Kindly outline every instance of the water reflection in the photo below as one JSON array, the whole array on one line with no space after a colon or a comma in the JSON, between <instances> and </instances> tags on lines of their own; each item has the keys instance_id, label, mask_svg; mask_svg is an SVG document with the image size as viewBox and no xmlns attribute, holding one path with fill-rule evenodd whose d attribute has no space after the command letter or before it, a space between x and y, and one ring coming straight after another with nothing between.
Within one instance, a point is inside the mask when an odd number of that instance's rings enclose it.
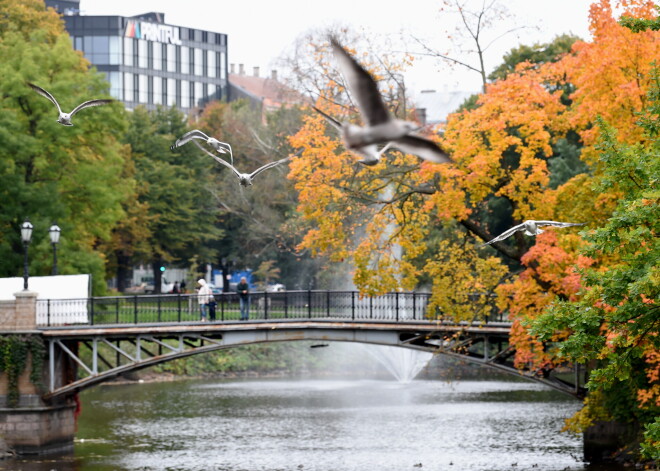
<instances>
[{"instance_id":1,"label":"water reflection","mask_svg":"<svg viewBox=\"0 0 660 471\"><path fill-rule=\"evenodd\" d=\"M59 470L213 470L239 471L274 470L354 471L377 470L422 470L546 470L583 469L581 439L559 432L564 419L580 407L578 402L534 383L499 381L463 381L451 382L420 380L405 385L394 382L369 380L351 381L322 380L274 381L193 381L98 387L85 392L74 455L39 463L35 461L14 461L0 464L0 469Z\"/></svg>"}]
</instances>

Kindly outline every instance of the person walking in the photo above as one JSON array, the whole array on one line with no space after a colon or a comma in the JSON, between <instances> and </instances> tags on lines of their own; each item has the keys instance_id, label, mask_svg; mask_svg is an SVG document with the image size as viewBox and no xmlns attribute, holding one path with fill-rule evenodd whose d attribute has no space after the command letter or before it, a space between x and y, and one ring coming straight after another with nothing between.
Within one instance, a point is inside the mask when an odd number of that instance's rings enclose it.
<instances>
[{"instance_id":1,"label":"person walking","mask_svg":"<svg viewBox=\"0 0 660 471\"><path fill-rule=\"evenodd\" d=\"M239 295L240 311L240 320L248 320L249 318L250 299L249 296L249 286L245 277L242 277L237 287L237 291Z\"/></svg>"},{"instance_id":2,"label":"person walking","mask_svg":"<svg viewBox=\"0 0 660 471\"><path fill-rule=\"evenodd\" d=\"M201 321L204 322L207 320L207 311L209 307L209 304L214 298L211 288L208 285L205 279L199 279L197 283L201 286L198 291L198 301L200 308L201 317Z\"/></svg>"}]
</instances>

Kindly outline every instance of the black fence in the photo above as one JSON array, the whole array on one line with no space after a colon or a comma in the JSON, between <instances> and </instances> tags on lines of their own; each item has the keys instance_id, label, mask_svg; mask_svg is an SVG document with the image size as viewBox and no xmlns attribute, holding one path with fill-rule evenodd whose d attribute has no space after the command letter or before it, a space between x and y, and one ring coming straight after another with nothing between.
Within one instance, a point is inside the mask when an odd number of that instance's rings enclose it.
<instances>
[{"instance_id":1,"label":"black fence","mask_svg":"<svg viewBox=\"0 0 660 471\"><path fill-rule=\"evenodd\" d=\"M440 316L436 313L427 313L430 293L395 292L373 297L362 296L356 291L308 291L254 292L249 294L249 320L303 320L308 319L398 321L436 321ZM144 295L88 298L84 299L54 299L37 301L37 326L142 324L194 322L202 320L197 294L168 294L164 295ZM235 293L214 294L216 303L215 312L207 313L207 319L212 322L240 321L239 295Z\"/></svg>"}]
</instances>

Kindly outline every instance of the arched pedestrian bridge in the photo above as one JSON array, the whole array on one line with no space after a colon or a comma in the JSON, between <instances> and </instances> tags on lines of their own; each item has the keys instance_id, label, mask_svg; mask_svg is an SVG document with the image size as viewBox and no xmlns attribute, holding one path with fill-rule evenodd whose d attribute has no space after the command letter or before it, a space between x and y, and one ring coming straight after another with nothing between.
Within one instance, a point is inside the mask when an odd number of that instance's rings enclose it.
<instances>
[{"instance_id":1,"label":"arched pedestrian bridge","mask_svg":"<svg viewBox=\"0 0 660 471\"><path fill-rule=\"evenodd\" d=\"M238 296L234 293L215 294L217 304L215 319L202 323L196 295L167 295L104 297L70 300L37 300L37 326L47 345L49 375L45 400L63 397L121 374L190 355L255 343L306 340L356 342L415 349L458 357L531 379L577 397L583 397L585 392L579 368L567 365L541 370L520 370L513 367L514 348L509 344L510 324L498 318L472 323L454 323L443 320L442 316L427 312L429 293L397 292L375 297L362 297L355 291L309 291L261 292L251 293L250 320L240 321Z\"/></svg>"}]
</instances>

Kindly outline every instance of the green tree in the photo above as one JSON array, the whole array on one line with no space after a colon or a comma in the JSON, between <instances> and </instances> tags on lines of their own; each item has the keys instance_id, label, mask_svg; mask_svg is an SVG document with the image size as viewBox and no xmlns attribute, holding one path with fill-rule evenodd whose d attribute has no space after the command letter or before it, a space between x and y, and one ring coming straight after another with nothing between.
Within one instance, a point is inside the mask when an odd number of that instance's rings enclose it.
<instances>
[{"instance_id":1,"label":"green tree","mask_svg":"<svg viewBox=\"0 0 660 471\"><path fill-rule=\"evenodd\" d=\"M223 237L216 240L214 244L218 254L215 264L229 270L229 263L233 261L233 269L256 268L264 261L273 260L275 266L281 270L281 281L290 287L296 287L302 274L313 276L317 265L308 258L295 252L297 234L295 225L289 224L297 204L296 193L287 177L287 165L281 165L258 175L252 187L241 187L233 173L216 164L212 164L215 168L214 202L219 208L221 221L226 230ZM250 107L246 100L229 103L216 102L207 106L200 119L200 127L209 135L231 144L233 150L234 164L241 172L249 172L269 162L287 157L295 152L288 142L287 136L294 133L300 127L302 112L300 107L284 107L263 113Z\"/></svg>"},{"instance_id":2,"label":"green tree","mask_svg":"<svg viewBox=\"0 0 660 471\"><path fill-rule=\"evenodd\" d=\"M564 55L570 52L573 44L581 38L574 35L564 34L558 36L549 43L537 43L531 46L527 45L522 45L512 49L504 55L503 62L490 73L488 77L489 81L494 81L504 79L509 74L515 71L517 65L524 62L536 65L557 61Z\"/></svg>"},{"instance_id":3,"label":"green tree","mask_svg":"<svg viewBox=\"0 0 660 471\"><path fill-rule=\"evenodd\" d=\"M23 252L18 229L24 218L29 217L35 227L30 248L30 272L33 276L50 274L52 253L47 233L49 226L56 220L62 229L58 261L60 273L92 273L94 293L102 293L105 288L104 256L97 249L98 245L109 238L111 230L124 215L121 204L130 192L132 180L122 178L127 153L115 136L122 134L127 127L122 105L118 103L85 110L75 117L73 128L56 124L57 112L52 104L27 86L25 82L33 82L50 91L59 101L63 109L70 110L85 100L108 97L108 86L103 76L92 69L80 53L75 51L58 15L38 1L2 0L0 4L0 108L0 199L3 203L0 212L0 276L16 276L21 274Z\"/></svg>"},{"instance_id":4,"label":"green tree","mask_svg":"<svg viewBox=\"0 0 660 471\"><path fill-rule=\"evenodd\" d=\"M209 243L223 234L218 224L216 203L212 197L214 164L212 160L198 151L194 145L183 146L172 152L170 147L176 139L189 130L184 115L175 108L159 108L152 113L140 107L131 114L129 130L125 138L131 149L135 165L135 177L138 183L137 201L145 207L145 220L141 221L147 229L144 234L147 238L142 248L133 254L134 262L143 261L152 265L154 272L154 290L159 293L161 285L161 266L185 262L198 254L200 261L210 261L215 254Z\"/></svg>"}]
</instances>

